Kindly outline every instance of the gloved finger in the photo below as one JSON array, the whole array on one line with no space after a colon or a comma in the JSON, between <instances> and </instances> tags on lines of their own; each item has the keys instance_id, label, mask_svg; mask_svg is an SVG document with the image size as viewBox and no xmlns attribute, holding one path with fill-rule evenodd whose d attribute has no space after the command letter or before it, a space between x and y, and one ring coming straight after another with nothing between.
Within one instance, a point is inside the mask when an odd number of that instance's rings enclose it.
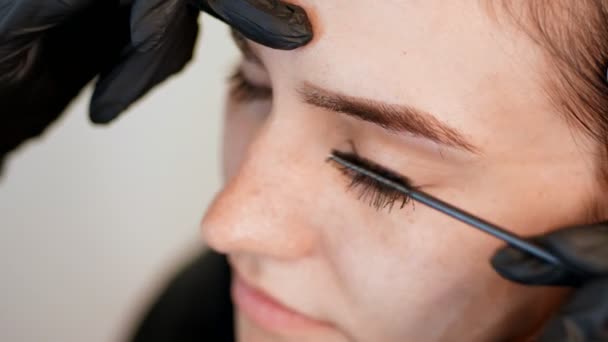
<instances>
[{"instance_id":1,"label":"gloved finger","mask_svg":"<svg viewBox=\"0 0 608 342\"><path fill-rule=\"evenodd\" d=\"M551 319L544 329L539 341L544 342L598 341L608 341L608 297L606 294L608 291L608 278L604 278L587 284L576 292L566 305L562 307L555 317Z\"/></svg>"},{"instance_id":2,"label":"gloved finger","mask_svg":"<svg viewBox=\"0 0 608 342\"><path fill-rule=\"evenodd\" d=\"M512 281L529 285L552 285L573 286L579 283L578 279L573 283L571 273L562 267L555 266L510 246L508 246L499 250L491 259L491 263L494 269L503 277Z\"/></svg>"},{"instance_id":3,"label":"gloved finger","mask_svg":"<svg viewBox=\"0 0 608 342\"><path fill-rule=\"evenodd\" d=\"M133 5L131 21L131 37L133 46L141 52L156 48L162 42L169 25L183 12L186 6L190 6L187 0L137 0ZM192 13L196 13L193 7Z\"/></svg>"},{"instance_id":4,"label":"gloved finger","mask_svg":"<svg viewBox=\"0 0 608 342\"><path fill-rule=\"evenodd\" d=\"M312 26L306 13L302 7L277 0L234 0L230 1L220 0L196 0L199 8L217 17L240 32L246 37L258 43L275 49L290 50L306 45L312 40L313 36Z\"/></svg>"},{"instance_id":5,"label":"gloved finger","mask_svg":"<svg viewBox=\"0 0 608 342\"><path fill-rule=\"evenodd\" d=\"M530 255L521 252L509 246L504 248L496 253L492 260L492 264L499 274L510 280L532 285L548 285L575 286L590 278L608 276L608 226L604 223L590 225L584 225L561 229L533 239L534 242L542 246L560 259L568 269L547 264Z\"/></svg>"},{"instance_id":6,"label":"gloved finger","mask_svg":"<svg viewBox=\"0 0 608 342\"><path fill-rule=\"evenodd\" d=\"M589 225L583 225L555 231L541 238L542 244L546 246L550 249L561 259L573 267L584 270L591 275L596 277L603 276L608 276L608 224L604 223Z\"/></svg>"},{"instance_id":7,"label":"gloved finger","mask_svg":"<svg viewBox=\"0 0 608 342\"><path fill-rule=\"evenodd\" d=\"M90 106L90 116L92 121L96 123L107 123L114 119L132 103L137 100L153 87L167 78L181 70L192 57L198 31L198 11L192 9L185 6L177 6L173 16L166 26L162 36L154 49L142 51L133 46L127 49L121 59L111 64L113 68L101 74L94 91Z\"/></svg>"},{"instance_id":8,"label":"gloved finger","mask_svg":"<svg viewBox=\"0 0 608 342\"><path fill-rule=\"evenodd\" d=\"M37 33L45 30L55 25L70 16L92 5L97 0L4 0L0 6L0 38L2 40L23 35ZM103 0L106 1L117 1L115 0Z\"/></svg>"}]
</instances>

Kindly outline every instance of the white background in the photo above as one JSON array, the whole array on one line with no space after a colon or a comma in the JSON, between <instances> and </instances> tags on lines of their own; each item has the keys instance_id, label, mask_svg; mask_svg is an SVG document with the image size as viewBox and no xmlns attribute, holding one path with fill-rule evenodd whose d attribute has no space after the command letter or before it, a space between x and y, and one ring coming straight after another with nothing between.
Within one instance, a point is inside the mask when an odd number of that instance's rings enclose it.
<instances>
[{"instance_id":1,"label":"white background","mask_svg":"<svg viewBox=\"0 0 608 342\"><path fill-rule=\"evenodd\" d=\"M69 342L119 341L123 339L150 298L177 266L202 245L197 225L219 184L219 144L225 80L238 56L225 26L205 15L203 33L199 40L195 59L185 71L159 87L109 126L93 126L88 119L88 105L91 89L84 91L67 113L40 138L23 146L9 160L0 184L0 341L15 342L30 341Z\"/></svg>"}]
</instances>

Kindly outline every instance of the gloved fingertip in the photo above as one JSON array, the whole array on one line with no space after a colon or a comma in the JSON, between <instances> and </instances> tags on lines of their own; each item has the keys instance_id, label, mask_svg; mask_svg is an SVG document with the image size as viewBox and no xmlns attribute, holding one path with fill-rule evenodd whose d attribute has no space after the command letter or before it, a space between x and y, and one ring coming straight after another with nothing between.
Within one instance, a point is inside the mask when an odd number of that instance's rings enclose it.
<instances>
[{"instance_id":1,"label":"gloved fingertip","mask_svg":"<svg viewBox=\"0 0 608 342\"><path fill-rule=\"evenodd\" d=\"M312 40L314 35L312 25L306 12L302 7L281 1L265 0L246 0L230 1L210 0L202 1L197 6L218 18L239 31L247 38L258 43L274 49L291 50L307 45Z\"/></svg>"},{"instance_id":2,"label":"gloved fingertip","mask_svg":"<svg viewBox=\"0 0 608 342\"><path fill-rule=\"evenodd\" d=\"M199 11L191 4L184 0L164 0L144 1L140 0L135 2L133 9L131 21L131 37L133 46L140 52L144 52L156 49L168 39L174 39L174 37L168 37L167 33L170 29L170 25L177 25L178 22L181 27L188 26L180 22L186 21L193 24L189 27L197 27Z\"/></svg>"},{"instance_id":3,"label":"gloved fingertip","mask_svg":"<svg viewBox=\"0 0 608 342\"><path fill-rule=\"evenodd\" d=\"M92 105L90 109L90 118L93 123L98 124L107 124L115 119L125 110L125 106L117 104L110 104L108 105L95 105L97 106Z\"/></svg>"},{"instance_id":4,"label":"gloved fingertip","mask_svg":"<svg viewBox=\"0 0 608 342\"><path fill-rule=\"evenodd\" d=\"M525 263L526 259L526 255L520 251L514 248L510 247L506 247L497 251L494 255L491 260L491 264L495 270L497 270L500 274L505 273L510 273L513 268L520 268Z\"/></svg>"},{"instance_id":5,"label":"gloved fingertip","mask_svg":"<svg viewBox=\"0 0 608 342\"><path fill-rule=\"evenodd\" d=\"M154 49L160 43L162 35L164 34L165 28L168 23L170 14L160 10L162 2L157 0L155 1L135 1L131 15L131 40L134 47L140 51L146 51ZM175 3L172 0L170 4Z\"/></svg>"},{"instance_id":6,"label":"gloved fingertip","mask_svg":"<svg viewBox=\"0 0 608 342\"><path fill-rule=\"evenodd\" d=\"M497 273L504 278L520 284L533 285L545 285L574 286L578 283L577 278L566 268L548 263L524 252L512 247L505 247L497 252L491 260L491 264Z\"/></svg>"}]
</instances>

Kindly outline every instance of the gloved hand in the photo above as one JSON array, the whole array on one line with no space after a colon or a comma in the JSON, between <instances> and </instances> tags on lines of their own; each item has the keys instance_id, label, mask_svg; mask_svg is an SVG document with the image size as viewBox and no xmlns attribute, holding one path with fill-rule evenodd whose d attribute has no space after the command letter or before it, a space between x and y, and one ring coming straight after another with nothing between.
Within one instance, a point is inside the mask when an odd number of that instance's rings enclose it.
<instances>
[{"instance_id":1,"label":"gloved hand","mask_svg":"<svg viewBox=\"0 0 608 342\"><path fill-rule=\"evenodd\" d=\"M533 241L551 251L563 261L569 270L550 265L510 247L506 247L498 251L491 261L496 271L504 277L517 282L530 285L553 285L574 287L574 293L545 328L539 340L543 342L555 342L608 341L608 223L577 226L556 231L533 239Z\"/></svg>"},{"instance_id":2,"label":"gloved hand","mask_svg":"<svg viewBox=\"0 0 608 342\"><path fill-rule=\"evenodd\" d=\"M196 0L0 0L0 167L6 154L28 138L39 135L49 124L55 120L70 102L91 79L99 75L90 106L90 115L93 122L106 124L153 87L181 69L190 60L198 31L197 20L199 9L203 9L239 30L248 38L274 48L291 49L304 45L312 39L312 31L305 12L299 7L276 0L220 0L216 1Z\"/></svg>"},{"instance_id":3,"label":"gloved hand","mask_svg":"<svg viewBox=\"0 0 608 342\"><path fill-rule=\"evenodd\" d=\"M25 139L40 134L46 126L56 119L69 103L90 80L99 75L92 100L90 112L92 121L99 123L108 122L155 85L181 69L190 60L198 30L197 18L199 11L186 5L184 0L0 0L0 144L0 159Z\"/></svg>"}]
</instances>

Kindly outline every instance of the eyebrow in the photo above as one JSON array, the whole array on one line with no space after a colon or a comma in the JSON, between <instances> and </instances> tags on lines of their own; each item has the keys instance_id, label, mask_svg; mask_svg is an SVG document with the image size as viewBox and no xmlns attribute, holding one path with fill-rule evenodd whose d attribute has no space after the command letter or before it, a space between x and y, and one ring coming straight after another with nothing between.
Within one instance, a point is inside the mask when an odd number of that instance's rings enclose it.
<instances>
[{"instance_id":1,"label":"eyebrow","mask_svg":"<svg viewBox=\"0 0 608 342\"><path fill-rule=\"evenodd\" d=\"M323 89L306 82L297 90L304 102L313 106L331 111L348 115L357 119L375 124L387 130L395 132L404 132L431 140L438 143L476 154L480 153L479 149L466 138L464 134L442 122L431 114L409 106L388 104L368 99L354 97Z\"/></svg>"},{"instance_id":2,"label":"eyebrow","mask_svg":"<svg viewBox=\"0 0 608 342\"><path fill-rule=\"evenodd\" d=\"M298 92L303 102L316 107L334 112L341 113L379 126L393 132L403 132L422 137L437 143L475 154L480 154L480 149L472 143L458 130L440 121L432 114L409 106L388 104L369 99L359 98L324 89L307 82L298 87ZM262 67L264 65L246 38L236 30L232 29L232 37L245 59Z\"/></svg>"}]
</instances>

